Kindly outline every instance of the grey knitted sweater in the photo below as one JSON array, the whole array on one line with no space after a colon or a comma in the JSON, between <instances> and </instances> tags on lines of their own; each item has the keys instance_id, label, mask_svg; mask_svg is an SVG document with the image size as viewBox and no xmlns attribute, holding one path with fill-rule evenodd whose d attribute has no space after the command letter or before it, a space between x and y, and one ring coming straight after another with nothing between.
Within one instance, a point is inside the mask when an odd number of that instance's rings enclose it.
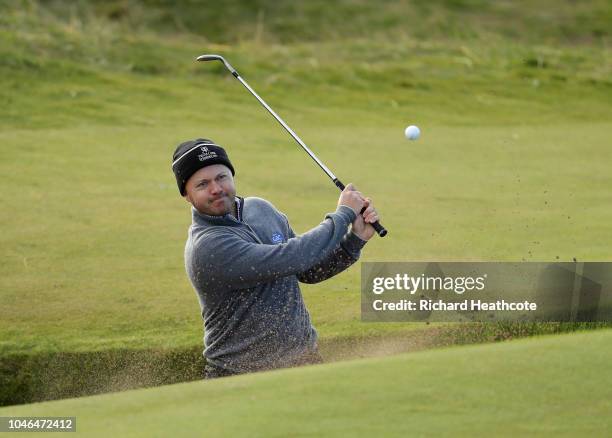
<instances>
[{"instance_id":1,"label":"grey knitted sweater","mask_svg":"<svg viewBox=\"0 0 612 438\"><path fill-rule=\"evenodd\" d=\"M347 230L356 216L352 209L342 205L333 213L327 214L321 224L300 236L295 236L285 215L263 198L250 197L245 199L237 198L237 218L230 214L222 216L207 216L192 208L192 224L189 230L185 251L186 270L200 302L205 331L204 343L206 360L216 366L234 372L243 372L290 366L302 356L316 348L317 334L312 325L297 282L315 283L331 277L347 268L356 261L365 242Z\"/></svg>"}]
</instances>

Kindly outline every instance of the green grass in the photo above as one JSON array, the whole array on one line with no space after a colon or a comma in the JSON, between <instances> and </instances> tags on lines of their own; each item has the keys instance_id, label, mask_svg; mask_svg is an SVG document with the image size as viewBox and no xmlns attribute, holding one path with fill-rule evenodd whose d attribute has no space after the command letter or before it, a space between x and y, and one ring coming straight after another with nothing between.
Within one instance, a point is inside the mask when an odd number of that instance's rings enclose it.
<instances>
[{"instance_id":1,"label":"green grass","mask_svg":"<svg viewBox=\"0 0 612 438\"><path fill-rule=\"evenodd\" d=\"M580 436L605 434L612 426L609 413L612 408L612 376L608 366L612 356L612 330L553 336L489 345L445 349L384 358L329 364L143 390L0 409L1 416L76 416L78 433L88 436L192 436L198 434L244 436L345 436L349 435L419 436Z\"/></svg>"},{"instance_id":2,"label":"green grass","mask_svg":"<svg viewBox=\"0 0 612 438\"><path fill-rule=\"evenodd\" d=\"M199 341L201 327L197 301L184 273L182 251L189 218L188 206L178 195L167 164L174 138L195 136L200 128L182 124L183 137L171 126L147 129L94 128L25 131L0 134L1 142L13 145L2 165L2 173L9 176L4 194L8 207L2 215L4 262L2 266L2 348L4 352L95 349L128 345L135 347L189 345ZM345 181L353 181L376 200L391 235L385 239L374 239L363 254L363 261L406 260L609 260L611 243L607 235L609 209L603 201L612 182L606 169L611 157L606 143L611 124L595 123L568 130L563 126L464 127L426 126L421 142L407 145L402 137L402 125L361 128L341 124L321 130L303 127L304 137L321 146L321 155ZM239 194L264 196L288 214L296 230L303 232L320 221L324 212L333 210L337 192L299 150L287 141L269 120L238 129L214 128L212 138L230 146L236 163ZM323 337L382 330L384 326L359 322L359 265L334 280L303 288L315 322ZM249 165L263 154L268 156L265 168ZM374 150L378 160L364 161ZM273 145L265 140L277 134Z\"/></svg>"},{"instance_id":3,"label":"green grass","mask_svg":"<svg viewBox=\"0 0 612 438\"><path fill-rule=\"evenodd\" d=\"M284 4L274 11L266 1L241 9L235 1L206 33L189 21L220 13L216 2L177 9L165 2L4 2L0 7L0 172L4 180L0 193L0 358L18 354L87 353L117 349L186 349L199 345L202 337L198 303L184 272L182 256L189 219L188 206L178 195L169 164L174 145L186 139L205 135L228 147L236 167L238 194L264 196L288 215L295 230L304 233L335 207L337 192L316 167L245 90L220 66L196 64L194 57L207 51L223 53L247 80L345 183L351 181L375 199L390 237L369 242L361 261L478 260L581 261L610 260L609 202L612 114L612 54L609 48L610 5L594 0L576 5L570 2L496 3L469 1L409 2L372 9L368 2ZM421 325L361 324L359 317L359 265L333 280L302 288L315 324L324 341L410 333ZM418 142L406 142L402 131L407 124L418 124L424 133ZM258 35L254 15L263 17L263 30ZM363 35L365 18L373 32Z\"/></svg>"}]
</instances>

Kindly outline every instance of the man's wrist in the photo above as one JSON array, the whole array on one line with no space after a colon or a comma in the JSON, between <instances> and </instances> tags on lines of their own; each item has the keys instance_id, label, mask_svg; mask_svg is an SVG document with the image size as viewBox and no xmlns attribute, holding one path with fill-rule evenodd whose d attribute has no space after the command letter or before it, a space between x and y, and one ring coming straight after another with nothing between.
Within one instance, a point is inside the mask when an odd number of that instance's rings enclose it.
<instances>
[{"instance_id":1,"label":"man's wrist","mask_svg":"<svg viewBox=\"0 0 612 438\"><path fill-rule=\"evenodd\" d=\"M345 237L342 242L342 246L343 246L345 250L354 255L358 256L359 252L366 245L367 241L363 239L357 234L352 230L345 235Z\"/></svg>"},{"instance_id":2,"label":"man's wrist","mask_svg":"<svg viewBox=\"0 0 612 438\"><path fill-rule=\"evenodd\" d=\"M345 214L348 219L349 219L349 223L351 223L356 219L357 215L353 209L345 205L338 205L337 208L336 212L341 214Z\"/></svg>"},{"instance_id":3,"label":"man's wrist","mask_svg":"<svg viewBox=\"0 0 612 438\"><path fill-rule=\"evenodd\" d=\"M370 237L366 237L357 232L353 229L351 229L350 234L351 234L361 241L365 244L368 240L369 242Z\"/></svg>"}]
</instances>

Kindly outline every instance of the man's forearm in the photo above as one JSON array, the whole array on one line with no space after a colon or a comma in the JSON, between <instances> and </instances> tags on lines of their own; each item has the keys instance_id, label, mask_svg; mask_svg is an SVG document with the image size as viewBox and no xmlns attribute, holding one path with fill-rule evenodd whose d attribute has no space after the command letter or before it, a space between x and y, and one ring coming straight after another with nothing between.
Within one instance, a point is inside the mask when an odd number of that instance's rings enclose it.
<instances>
[{"instance_id":1,"label":"man's forearm","mask_svg":"<svg viewBox=\"0 0 612 438\"><path fill-rule=\"evenodd\" d=\"M305 283L316 283L328 279L345 270L358 260L361 248L367 243L353 233L349 232L343 238L339 246L324 259L298 276L299 281Z\"/></svg>"}]
</instances>

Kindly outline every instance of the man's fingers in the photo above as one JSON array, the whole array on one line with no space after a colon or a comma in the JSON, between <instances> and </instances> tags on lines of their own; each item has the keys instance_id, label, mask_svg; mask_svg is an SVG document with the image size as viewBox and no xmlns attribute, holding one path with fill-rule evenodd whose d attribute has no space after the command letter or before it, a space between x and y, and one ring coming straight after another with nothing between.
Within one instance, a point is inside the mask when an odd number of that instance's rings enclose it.
<instances>
[{"instance_id":1,"label":"man's fingers","mask_svg":"<svg viewBox=\"0 0 612 438\"><path fill-rule=\"evenodd\" d=\"M364 219L365 222L370 224L375 222L379 220L379 216L376 214L372 214L365 218Z\"/></svg>"},{"instance_id":2,"label":"man's fingers","mask_svg":"<svg viewBox=\"0 0 612 438\"><path fill-rule=\"evenodd\" d=\"M363 213L363 217L365 222L367 223L371 223L375 222L380 219L379 218L378 213L373 206L369 206Z\"/></svg>"},{"instance_id":3,"label":"man's fingers","mask_svg":"<svg viewBox=\"0 0 612 438\"><path fill-rule=\"evenodd\" d=\"M372 203L372 202L371 198L365 198L364 201L364 212L363 210L362 215L364 218L368 215L372 213L375 209Z\"/></svg>"},{"instance_id":4,"label":"man's fingers","mask_svg":"<svg viewBox=\"0 0 612 438\"><path fill-rule=\"evenodd\" d=\"M365 203L364 204L364 208L365 208L362 213L362 216L365 218L373 212L375 211L374 207Z\"/></svg>"}]
</instances>

